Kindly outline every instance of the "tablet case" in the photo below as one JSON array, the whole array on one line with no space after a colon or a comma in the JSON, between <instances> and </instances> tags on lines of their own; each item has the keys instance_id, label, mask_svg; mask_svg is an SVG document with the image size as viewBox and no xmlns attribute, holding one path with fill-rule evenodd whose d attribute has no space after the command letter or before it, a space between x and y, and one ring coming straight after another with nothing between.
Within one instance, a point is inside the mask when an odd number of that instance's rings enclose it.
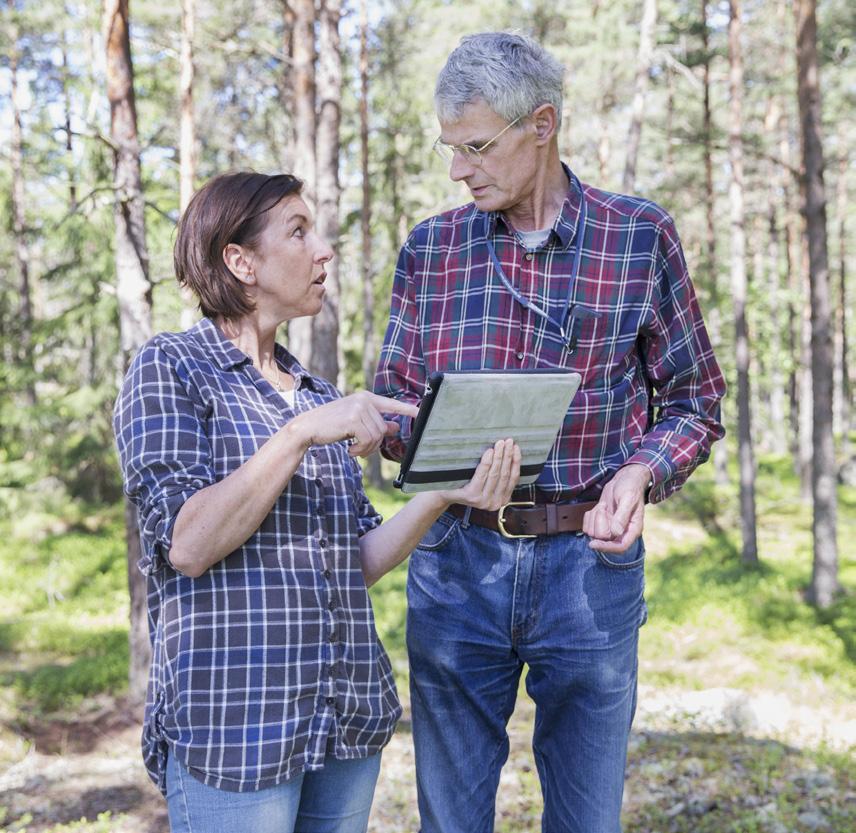
<instances>
[{"instance_id":1,"label":"tablet case","mask_svg":"<svg viewBox=\"0 0 856 833\"><path fill-rule=\"evenodd\" d=\"M471 479L484 451L498 440L510 437L516 441L522 453L520 485L534 482L541 472L581 380L579 373L550 369L520 371L486 371L433 373L429 379L395 485L406 493L461 487Z\"/></svg>"}]
</instances>

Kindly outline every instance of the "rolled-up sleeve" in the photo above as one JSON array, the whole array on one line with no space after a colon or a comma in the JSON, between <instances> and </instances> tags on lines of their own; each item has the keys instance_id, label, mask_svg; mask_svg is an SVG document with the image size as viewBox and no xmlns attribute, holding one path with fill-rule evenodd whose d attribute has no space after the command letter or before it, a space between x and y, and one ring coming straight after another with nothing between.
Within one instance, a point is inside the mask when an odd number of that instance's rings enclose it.
<instances>
[{"instance_id":1,"label":"rolled-up sleeve","mask_svg":"<svg viewBox=\"0 0 856 833\"><path fill-rule=\"evenodd\" d=\"M196 492L215 482L209 441L197 408L189 394L176 361L155 343L149 341L134 358L114 407L114 428L126 494L138 509L142 550L139 567L146 575L168 565L174 524L181 507Z\"/></svg>"},{"instance_id":2,"label":"rolled-up sleeve","mask_svg":"<svg viewBox=\"0 0 856 833\"><path fill-rule=\"evenodd\" d=\"M723 437L725 432L720 420L720 402L725 393L724 379L715 358L689 275L678 236L670 219L661 229L657 278L654 291L652 320L644 336L644 356L645 370L653 388L652 404L655 415L653 424L645 435L641 445L626 462L646 464L652 475L651 503L659 502L681 487L695 468L709 457L712 443Z\"/></svg>"}]
</instances>

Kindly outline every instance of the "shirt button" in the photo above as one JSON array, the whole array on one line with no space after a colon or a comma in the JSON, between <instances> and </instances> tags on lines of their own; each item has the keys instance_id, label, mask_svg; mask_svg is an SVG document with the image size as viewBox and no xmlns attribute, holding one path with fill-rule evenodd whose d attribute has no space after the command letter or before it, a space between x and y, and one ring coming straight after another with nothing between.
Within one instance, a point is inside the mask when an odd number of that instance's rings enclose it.
<instances>
[{"instance_id":1,"label":"shirt button","mask_svg":"<svg viewBox=\"0 0 856 833\"><path fill-rule=\"evenodd\" d=\"M335 703L335 698L333 697L327 697L326 700L327 705L334 705Z\"/></svg>"},{"instance_id":2,"label":"shirt button","mask_svg":"<svg viewBox=\"0 0 856 833\"><path fill-rule=\"evenodd\" d=\"M534 256L532 252L527 252L525 256L526 261L530 261L532 260Z\"/></svg>"},{"instance_id":3,"label":"shirt button","mask_svg":"<svg viewBox=\"0 0 856 833\"><path fill-rule=\"evenodd\" d=\"M327 547L327 540L323 538L319 540L319 547L323 549Z\"/></svg>"},{"instance_id":4,"label":"shirt button","mask_svg":"<svg viewBox=\"0 0 856 833\"><path fill-rule=\"evenodd\" d=\"M328 676L334 676L335 670L333 665L328 665L327 668L327 672Z\"/></svg>"},{"instance_id":5,"label":"shirt button","mask_svg":"<svg viewBox=\"0 0 856 833\"><path fill-rule=\"evenodd\" d=\"M311 456L316 457L318 456L318 452L316 450L312 449L310 452Z\"/></svg>"},{"instance_id":6,"label":"shirt button","mask_svg":"<svg viewBox=\"0 0 856 833\"><path fill-rule=\"evenodd\" d=\"M319 476L314 479L315 484L320 487L323 487L324 483L323 479Z\"/></svg>"},{"instance_id":7,"label":"shirt button","mask_svg":"<svg viewBox=\"0 0 856 833\"><path fill-rule=\"evenodd\" d=\"M329 634L328 641L333 644L336 640L336 632L334 631Z\"/></svg>"},{"instance_id":8,"label":"shirt button","mask_svg":"<svg viewBox=\"0 0 856 833\"><path fill-rule=\"evenodd\" d=\"M328 602L328 608L330 611L334 611L337 606L336 601L332 600Z\"/></svg>"},{"instance_id":9,"label":"shirt button","mask_svg":"<svg viewBox=\"0 0 856 833\"><path fill-rule=\"evenodd\" d=\"M323 575L326 579L330 579L332 576L332 571L328 568L323 571Z\"/></svg>"},{"instance_id":10,"label":"shirt button","mask_svg":"<svg viewBox=\"0 0 856 833\"><path fill-rule=\"evenodd\" d=\"M522 361L525 357L525 355L522 351L518 351L516 354L516 358L518 361Z\"/></svg>"}]
</instances>

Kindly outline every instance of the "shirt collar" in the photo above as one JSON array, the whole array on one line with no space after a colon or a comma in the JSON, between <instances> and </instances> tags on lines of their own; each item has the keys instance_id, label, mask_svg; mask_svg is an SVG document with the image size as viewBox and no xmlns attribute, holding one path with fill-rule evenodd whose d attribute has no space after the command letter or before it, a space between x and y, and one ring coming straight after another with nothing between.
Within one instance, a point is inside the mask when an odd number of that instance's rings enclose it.
<instances>
[{"instance_id":1,"label":"shirt collar","mask_svg":"<svg viewBox=\"0 0 856 833\"><path fill-rule=\"evenodd\" d=\"M569 179L569 188L559 213L551 228L551 232L557 236L562 249L569 248L575 237L581 210L582 192L583 186L568 166L562 163L562 167ZM497 222L500 221L508 228L507 222L500 212L489 212L486 216L486 229L488 234L494 234Z\"/></svg>"},{"instance_id":2,"label":"shirt collar","mask_svg":"<svg viewBox=\"0 0 856 833\"><path fill-rule=\"evenodd\" d=\"M227 370L252 362L250 357L234 345L222 332L211 319L204 317L188 331L205 349L220 368ZM276 342L274 348L275 356L280 363L295 379L295 389L307 385L317 391L318 387L313 377L288 350Z\"/></svg>"}]
</instances>

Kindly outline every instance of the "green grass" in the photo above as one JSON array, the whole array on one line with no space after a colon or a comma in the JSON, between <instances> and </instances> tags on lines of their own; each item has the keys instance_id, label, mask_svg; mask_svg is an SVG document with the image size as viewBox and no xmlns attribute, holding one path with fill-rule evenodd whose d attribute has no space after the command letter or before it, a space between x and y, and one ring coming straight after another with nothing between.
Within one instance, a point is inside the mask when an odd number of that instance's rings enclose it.
<instances>
[{"instance_id":1,"label":"green grass","mask_svg":"<svg viewBox=\"0 0 856 833\"><path fill-rule=\"evenodd\" d=\"M128 608L124 532L119 508L92 532L78 529L47 537L35 543L0 532L0 685L12 690L27 708L45 711L77 706L84 697L103 692L120 694L126 689L128 656Z\"/></svg>"}]
</instances>

